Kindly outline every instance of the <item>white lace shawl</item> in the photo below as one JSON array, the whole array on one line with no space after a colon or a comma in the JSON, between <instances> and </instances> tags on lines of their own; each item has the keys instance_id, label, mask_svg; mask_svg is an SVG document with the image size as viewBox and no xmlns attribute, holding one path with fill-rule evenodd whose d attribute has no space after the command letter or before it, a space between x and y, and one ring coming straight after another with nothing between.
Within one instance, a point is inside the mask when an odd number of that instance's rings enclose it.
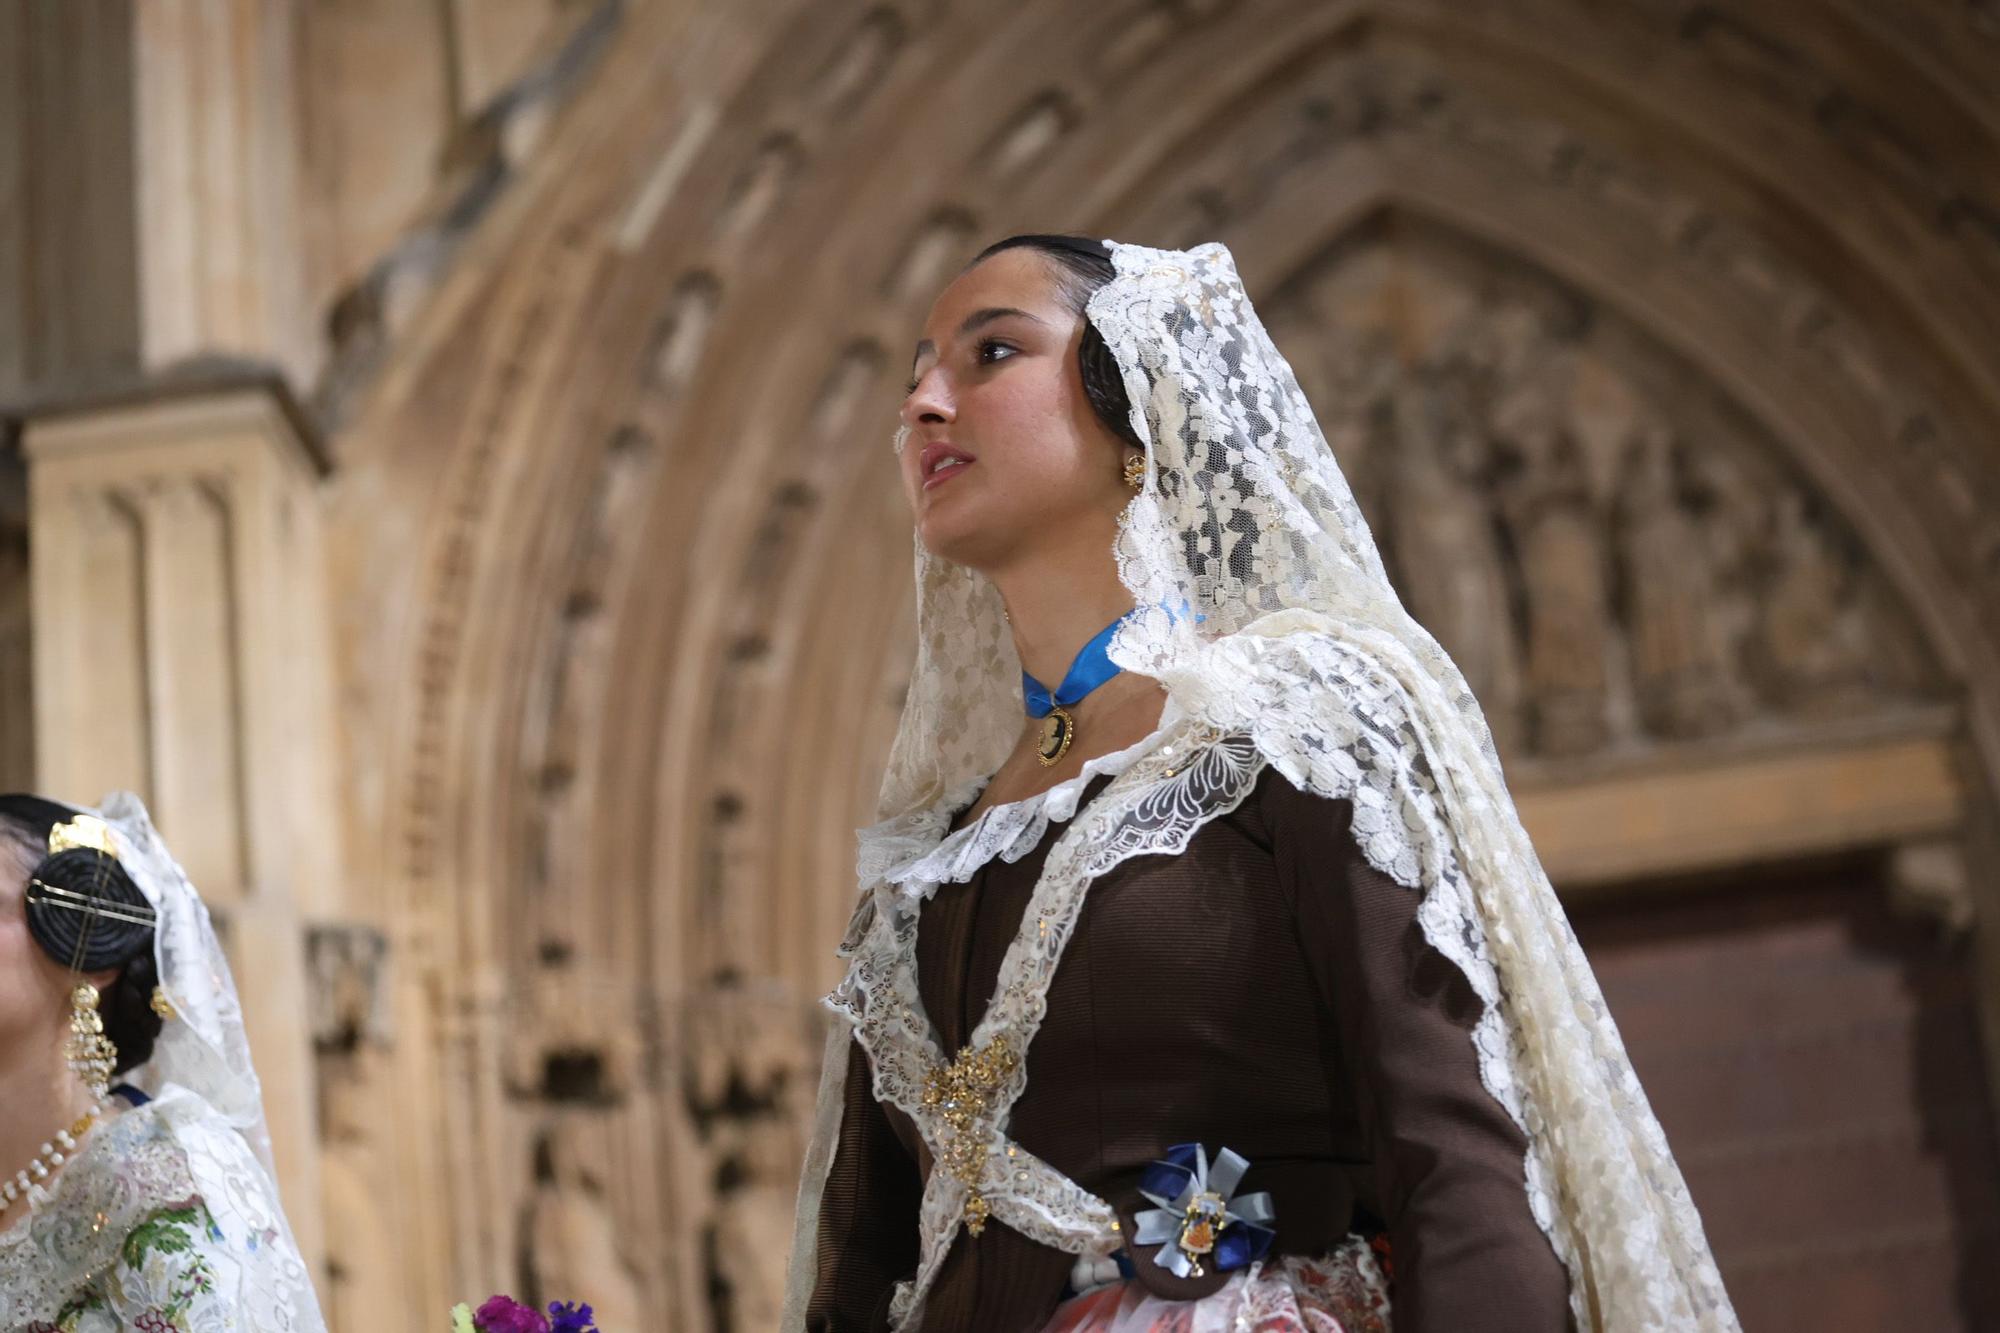
<instances>
[{"instance_id":1,"label":"white lace shawl","mask_svg":"<svg viewBox=\"0 0 2000 1333\"><path fill-rule=\"evenodd\" d=\"M0 1331L65 1329L69 1333L109 1333L132 1328L169 1327L188 1333L258 1330L262 1333L325 1333L307 1270L284 1219L269 1177L238 1130L196 1094L174 1084L143 1105L117 1115L92 1133L81 1150L47 1187L30 1191L31 1214L0 1235Z\"/></svg>"},{"instance_id":2,"label":"white lace shawl","mask_svg":"<svg viewBox=\"0 0 2000 1333\"><path fill-rule=\"evenodd\" d=\"M1004 1035L1018 1057L1040 1022L1048 983L1091 880L1135 852L1177 852L1205 821L1236 806L1268 763L1303 790L1354 803L1352 835L1372 866L1424 897L1418 915L1427 940L1462 970L1487 1007L1473 1034L1484 1084L1527 1135L1522 1181L1534 1216L1569 1271L1573 1312L1582 1333L1739 1329L1692 1202L1592 975L1516 812L1479 706L1447 654L1402 609L1362 517L1294 377L1257 319L1227 251L1215 244L1177 253L1112 244L1116 276L1093 296L1087 313L1118 360L1151 472L1122 519L1115 560L1139 610L1112 641L1114 662L1159 680L1169 691L1168 719L1053 846L973 1047ZM847 1020L830 1033L815 1132L804 1170L783 1328L798 1329L812 1288L820 1195L837 1141L849 1034L870 1054L875 1095L906 1110L934 1149L949 1146L954 1132L922 1098L924 1079L945 1060L914 990L916 903L931 886L898 868L967 873L974 847L942 848L945 821L1005 756L1019 727L1018 666L993 587L974 572L931 558L918 543L918 663L883 785L884 823L862 833L860 905L842 947L851 967L828 1003ZM1030 1237L1075 1253L1103 1253L1118 1244L1108 1206L1006 1139L1007 1116L1025 1077L1018 1062L974 1125L988 1150L978 1185L994 1215ZM898 1327L911 1327L959 1223L967 1186L934 1169L922 1204L920 1269L892 1305Z\"/></svg>"}]
</instances>

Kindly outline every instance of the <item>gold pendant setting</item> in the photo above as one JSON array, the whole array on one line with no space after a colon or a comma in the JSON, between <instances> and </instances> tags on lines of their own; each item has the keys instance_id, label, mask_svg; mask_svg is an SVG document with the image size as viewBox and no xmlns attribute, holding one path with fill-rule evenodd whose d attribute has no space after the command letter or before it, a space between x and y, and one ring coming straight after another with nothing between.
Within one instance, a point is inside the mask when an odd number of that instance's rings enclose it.
<instances>
[{"instance_id":1,"label":"gold pendant setting","mask_svg":"<svg viewBox=\"0 0 2000 1333\"><path fill-rule=\"evenodd\" d=\"M1214 1251L1218 1232L1228 1226L1227 1202L1217 1193L1205 1191L1197 1194L1186 1207L1177 1243L1189 1262L1189 1277L1200 1277L1206 1275L1200 1260Z\"/></svg>"},{"instance_id":2,"label":"gold pendant setting","mask_svg":"<svg viewBox=\"0 0 2000 1333\"><path fill-rule=\"evenodd\" d=\"M1037 747L1037 757L1043 767L1053 767L1063 759L1072 743L1075 733L1075 722L1072 714L1060 706L1055 706L1043 720Z\"/></svg>"}]
</instances>

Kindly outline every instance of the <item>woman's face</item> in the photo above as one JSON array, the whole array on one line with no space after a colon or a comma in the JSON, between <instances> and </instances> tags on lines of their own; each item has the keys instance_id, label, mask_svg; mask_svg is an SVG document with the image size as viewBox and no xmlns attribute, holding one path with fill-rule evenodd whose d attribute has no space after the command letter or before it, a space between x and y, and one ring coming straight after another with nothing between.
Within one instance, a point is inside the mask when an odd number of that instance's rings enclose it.
<instances>
[{"instance_id":1,"label":"woman's face","mask_svg":"<svg viewBox=\"0 0 2000 1333\"><path fill-rule=\"evenodd\" d=\"M16 838L0 834L0 1060L24 1043L46 1044L53 1050L67 1032L69 987L67 971L48 956L28 931L25 901L26 882L39 859Z\"/></svg>"},{"instance_id":2,"label":"woman's face","mask_svg":"<svg viewBox=\"0 0 2000 1333\"><path fill-rule=\"evenodd\" d=\"M1084 393L1077 359L1085 323L1064 298L1050 260L1029 249L1013 249L996 254L960 276L940 295L926 319L901 417L908 430L900 458L902 478L922 542L935 555L990 573L1051 542L1091 532L1105 543L1130 495L1121 478L1125 447L1095 414Z\"/></svg>"}]
</instances>

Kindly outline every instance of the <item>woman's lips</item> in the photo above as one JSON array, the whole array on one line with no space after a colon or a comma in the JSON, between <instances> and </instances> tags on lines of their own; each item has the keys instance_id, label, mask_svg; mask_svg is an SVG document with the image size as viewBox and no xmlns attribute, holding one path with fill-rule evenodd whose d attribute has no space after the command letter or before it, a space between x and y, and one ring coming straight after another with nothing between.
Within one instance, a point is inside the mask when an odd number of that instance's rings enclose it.
<instances>
[{"instance_id":1,"label":"woman's lips","mask_svg":"<svg viewBox=\"0 0 2000 1333\"><path fill-rule=\"evenodd\" d=\"M919 456L923 490L927 491L956 475L974 462L973 458L963 450L942 442L934 441L924 446Z\"/></svg>"},{"instance_id":2,"label":"woman's lips","mask_svg":"<svg viewBox=\"0 0 2000 1333\"><path fill-rule=\"evenodd\" d=\"M927 491L940 485L951 479L972 465L970 460L949 462L938 470L927 473L923 480L923 489Z\"/></svg>"}]
</instances>

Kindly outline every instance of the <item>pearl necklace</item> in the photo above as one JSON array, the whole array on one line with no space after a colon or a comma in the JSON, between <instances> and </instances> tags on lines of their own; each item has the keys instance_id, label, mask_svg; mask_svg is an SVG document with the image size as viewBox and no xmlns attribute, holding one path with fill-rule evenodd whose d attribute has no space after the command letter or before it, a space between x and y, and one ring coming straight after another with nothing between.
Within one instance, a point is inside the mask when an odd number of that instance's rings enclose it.
<instances>
[{"instance_id":1,"label":"pearl necklace","mask_svg":"<svg viewBox=\"0 0 2000 1333\"><path fill-rule=\"evenodd\" d=\"M102 1109L102 1102L96 1102L68 1128L58 1131L53 1140L41 1145L39 1154L11 1179L0 1183L0 1214L4 1214L13 1204L26 1196L32 1186L46 1180L54 1168L58 1168L76 1151L79 1142L99 1119Z\"/></svg>"}]
</instances>

